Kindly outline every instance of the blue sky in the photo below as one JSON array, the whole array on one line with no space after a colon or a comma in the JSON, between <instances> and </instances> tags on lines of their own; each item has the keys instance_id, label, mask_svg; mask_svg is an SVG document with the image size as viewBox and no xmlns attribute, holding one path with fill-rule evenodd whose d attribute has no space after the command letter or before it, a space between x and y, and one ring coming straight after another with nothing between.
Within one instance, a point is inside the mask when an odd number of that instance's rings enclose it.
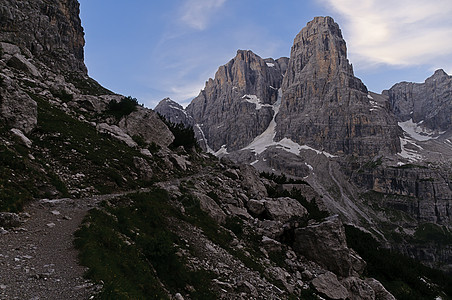
<instances>
[{"instance_id":1,"label":"blue sky","mask_svg":"<svg viewBox=\"0 0 452 300\"><path fill-rule=\"evenodd\" d=\"M452 74L452 0L285 0L281 1L259 0L134 0L128 1L108 0L80 0L82 24L85 30L85 61L89 71L89 75L114 92L135 97L151 109L163 98L169 97L184 105L197 95L209 78L213 77L218 67L226 63L235 56L237 49L250 49L263 58L289 56L294 37L315 16L331 15L340 26L347 44L349 61L353 64L356 76L362 79L369 89L378 93L400 81L422 82L439 67Z\"/></svg>"}]
</instances>

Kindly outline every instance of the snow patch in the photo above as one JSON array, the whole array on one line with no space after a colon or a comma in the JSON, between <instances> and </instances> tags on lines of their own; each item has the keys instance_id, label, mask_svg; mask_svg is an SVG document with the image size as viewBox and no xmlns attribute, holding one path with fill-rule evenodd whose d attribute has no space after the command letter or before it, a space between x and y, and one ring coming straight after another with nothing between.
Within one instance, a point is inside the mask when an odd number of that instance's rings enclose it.
<instances>
[{"instance_id":1,"label":"snow patch","mask_svg":"<svg viewBox=\"0 0 452 300\"><path fill-rule=\"evenodd\" d=\"M316 150L306 145L300 145L288 138L283 138L280 142L275 142L274 139L276 135L276 124L275 117L279 112L281 101L282 94L282 90L280 88L278 91L278 99L272 107L274 112L273 118L265 131L254 139L249 145L241 150L252 150L256 154L260 154L265 151L268 147L275 146L286 151L295 154L299 156L300 150L312 150L318 154L322 154L330 158L335 156L323 151Z\"/></svg>"},{"instance_id":2,"label":"snow patch","mask_svg":"<svg viewBox=\"0 0 452 300\"><path fill-rule=\"evenodd\" d=\"M445 133L443 132L436 132L420 126L423 122L423 121L416 123L415 124L411 118L410 120L403 122L399 122L398 125L402 128L404 132L410 136L412 138L418 141L425 141L433 139L437 139L439 137L438 135Z\"/></svg>"},{"instance_id":3,"label":"snow patch","mask_svg":"<svg viewBox=\"0 0 452 300\"><path fill-rule=\"evenodd\" d=\"M252 166L259 162L259 160L256 160L250 163L251 166L252 164Z\"/></svg>"},{"instance_id":4,"label":"snow patch","mask_svg":"<svg viewBox=\"0 0 452 300\"><path fill-rule=\"evenodd\" d=\"M368 93L367 97L372 100L375 99L369 94Z\"/></svg>"},{"instance_id":5,"label":"snow patch","mask_svg":"<svg viewBox=\"0 0 452 300\"><path fill-rule=\"evenodd\" d=\"M265 64L269 67L275 67L275 64L273 63L267 63Z\"/></svg>"},{"instance_id":6,"label":"snow patch","mask_svg":"<svg viewBox=\"0 0 452 300\"><path fill-rule=\"evenodd\" d=\"M406 148L406 145L410 144L415 145L407 139L403 138L400 138L400 141L402 150L398 155L404 158L409 160L411 162L422 160L422 156L419 154L414 150L413 150Z\"/></svg>"},{"instance_id":7,"label":"snow patch","mask_svg":"<svg viewBox=\"0 0 452 300\"><path fill-rule=\"evenodd\" d=\"M305 162L305 165L312 171L315 169L309 164Z\"/></svg>"},{"instance_id":8,"label":"snow patch","mask_svg":"<svg viewBox=\"0 0 452 300\"><path fill-rule=\"evenodd\" d=\"M195 126L199 131L201 133L202 139L205 143L207 152L215 155L215 153L212 148L210 148L209 144L208 146L208 142L202 129L201 128L202 124L195 124Z\"/></svg>"},{"instance_id":9,"label":"snow patch","mask_svg":"<svg viewBox=\"0 0 452 300\"><path fill-rule=\"evenodd\" d=\"M268 104L263 104L259 98L255 95L245 95L241 98L243 99L247 102L252 103L256 105L256 110L260 110L263 107L273 107L272 105Z\"/></svg>"},{"instance_id":10,"label":"snow patch","mask_svg":"<svg viewBox=\"0 0 452 300\"><path fill-rule=\"evenodd\" d=\"M219 150L214 153L215 156L221 156L229 154L229 151L228 153L226 145L222 145Z\"/></svg>"}]
</instances>

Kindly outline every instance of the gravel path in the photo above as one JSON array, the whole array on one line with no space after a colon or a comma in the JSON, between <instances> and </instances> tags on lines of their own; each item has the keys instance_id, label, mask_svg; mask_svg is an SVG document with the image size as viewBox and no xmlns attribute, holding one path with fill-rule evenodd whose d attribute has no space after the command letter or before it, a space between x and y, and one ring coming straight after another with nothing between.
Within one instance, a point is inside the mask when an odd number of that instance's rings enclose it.
<instances>
[{"instance_id":1,"label":"gravel path","mask_svg":"<svg viewBox=\"0 0 452 300\"><path fill-rule=\"evenodd\" d=\"M21 227L6 231L0 232L0 299L24 299L31 300L44 299L48 300L75 299L89 299L96 289L94 285L82 277L86 269L78 264L77 253L73 245L73 234L80 225L86 213L100 201L117 197L124 194L112 194L83 199L40 200L32 203L25 210L25 214L29 215Z\"/></svg>"}]
</instances>

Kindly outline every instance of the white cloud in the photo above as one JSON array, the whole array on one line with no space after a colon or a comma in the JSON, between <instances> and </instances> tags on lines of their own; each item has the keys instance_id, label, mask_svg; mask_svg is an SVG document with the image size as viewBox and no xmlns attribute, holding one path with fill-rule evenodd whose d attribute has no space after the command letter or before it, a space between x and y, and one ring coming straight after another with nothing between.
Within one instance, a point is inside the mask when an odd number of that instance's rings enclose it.
<instances>
[{"instance_id":1,"label":"white cloud","mask_svg":"<svg viewBox=\"0 0 452 300\"><path fill-rule=\"evenodd\" d=\"M227 0L187 0L182 8L182 12L181 21L191 27L198 30L205 30L208 24L214 16L215 12L217 12L224 4Z\"/></svg>"},{"instance_id":2,"label":"white cloud","mask_svg":"<svg viewBox=\"0 0 452 300\"><path fill-rule=\"evenodd\" d=\"M351 60L361 68L382 64L400 66L408 66L424 64L434 66L448 67L452 53L452 1L448 0L365 0L316 0L323 3L335 12L343 30L348 46Z\"/></svg>"}]
</instances>

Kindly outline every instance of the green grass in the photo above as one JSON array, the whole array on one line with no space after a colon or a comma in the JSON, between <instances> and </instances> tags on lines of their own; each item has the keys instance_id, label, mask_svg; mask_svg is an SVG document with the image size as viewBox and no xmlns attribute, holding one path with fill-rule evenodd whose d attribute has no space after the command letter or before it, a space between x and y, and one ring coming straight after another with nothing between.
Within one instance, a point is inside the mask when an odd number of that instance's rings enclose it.
<instances>
[{"instance_id":1,"label":"green grass","mask_svg":"<svg viewBox=\"0 0 452 300\"><path fill-rule=\"evenodd\" d=\"M125 197L113 207L105 207L106 212L99 210L92 210L79 231L77 231L75 244L80 252L80 259L82 264L89 267L87 277L97 282L104 281L104 287L97 299L169 299L160 282L173 294L188 292L192 299L215 299L216 295L210 290L212 276L209 272L189 270L185 265L183 259L176 255L177 245L181 244L177 235L170 231L167 217L179 214L168 203L168 196L164 190L154 190L149 193L135 194ZM186 285L194 286L194 291L186 291ZM130 244L125 242L126 238Z\"/></svg>"}]
</instances>

